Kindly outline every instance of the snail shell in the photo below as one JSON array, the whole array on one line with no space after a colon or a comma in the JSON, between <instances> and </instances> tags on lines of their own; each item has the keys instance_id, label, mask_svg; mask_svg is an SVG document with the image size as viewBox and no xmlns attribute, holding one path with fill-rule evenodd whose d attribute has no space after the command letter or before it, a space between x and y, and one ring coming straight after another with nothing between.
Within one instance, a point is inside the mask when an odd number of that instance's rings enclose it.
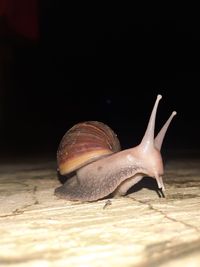
<instances>
[{"instance_id":1,"label":"snail shell","mask_svg":"<svg viewBox=\"0 0 200 267\"><path fill-rule=\"evenodd\" d=\"M121 149L120 143L117 136L111 128L105 124L101 122L97 121L85 121L87 122L82 122L75 125L70 129L66 133L63 137L60 143L58 148L57 155L58 169L61 175L65 175L70 173L100 158L113 153L120 151Z\"/></svg>"}]
</instances>

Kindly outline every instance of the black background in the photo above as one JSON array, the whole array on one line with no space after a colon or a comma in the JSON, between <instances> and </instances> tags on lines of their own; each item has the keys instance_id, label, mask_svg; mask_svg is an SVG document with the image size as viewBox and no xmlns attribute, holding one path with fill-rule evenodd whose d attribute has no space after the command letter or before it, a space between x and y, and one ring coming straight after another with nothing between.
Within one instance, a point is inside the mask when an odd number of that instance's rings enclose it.
<instances>
[{"instance_id":1,"label":"black background","mask_svg":"<svg viewBox=\"0 0 200 267\"><path fill-rule=\"evenodd\" d=\"M200 44L200 26L198 16L180 12L170 13L164 9L157 11L152 7L146 10L131 6L94 6L77 3L77 7L72 7L58 1L42 1L39 8L40 28L40 37L37 43L26 42L22 45L16 44L14 51L14 60L10 68L10 76L9 85L3 94L1 124L1 153L17 155L31 155L36 152L40 155L47 153L55 154L61 138L67 130L77 122L87 120L100 120L110 125L117 134L124 148L136 145L142 139L157 93L162 94L163 98L159 104L156 129L157 132L173 110L177 110L177 115L174 119L168 132L164 144L164 149L187 149L196 150L200 149L199 139L200 135L199 126L199 98L198 93L200 86L199 52Z\"/></svg>"}]
</instances>

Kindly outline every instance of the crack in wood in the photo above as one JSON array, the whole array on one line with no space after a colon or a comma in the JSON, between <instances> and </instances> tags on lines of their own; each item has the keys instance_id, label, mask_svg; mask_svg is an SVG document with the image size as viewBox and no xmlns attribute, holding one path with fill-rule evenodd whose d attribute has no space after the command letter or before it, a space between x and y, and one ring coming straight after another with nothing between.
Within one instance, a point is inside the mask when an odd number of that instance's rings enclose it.
<instances>
[{"instance_id":1,"label":"crack in wood","mask_svg":"<svg viewBox=\"0 0 200 267\"><path fill-rule=\"evenodd\" d=\"M132 197L130 198L132 199L139 203L147 205L149 209L161 214L162 215L167 219L173 222L180 223L186 227L187 227L194 230L199 234L200 234L200 228L188 223L181 220L178 220L170 216L163 211L158 209L154 207L153 206L151 203L147 203L146 201L138 200L136 198Z\"/></svg>"},{"instance_id":2,"label":"crack in wood","mask_svg":"<svg viewBox=\"0 0 200 267\"><path fill-rule=\"evenodd\" d=\"M33 194L33 203L23 205L21 208L18 208L13 211L12 212L11 214L1 215L0 218L3 218L10 217L22 214L26 211L26 209L32 206L39 204L39 202L36 196L37 188L38 190L37 186L34 186L32 190L31 190Z\"/></svg>"}]
</instances>

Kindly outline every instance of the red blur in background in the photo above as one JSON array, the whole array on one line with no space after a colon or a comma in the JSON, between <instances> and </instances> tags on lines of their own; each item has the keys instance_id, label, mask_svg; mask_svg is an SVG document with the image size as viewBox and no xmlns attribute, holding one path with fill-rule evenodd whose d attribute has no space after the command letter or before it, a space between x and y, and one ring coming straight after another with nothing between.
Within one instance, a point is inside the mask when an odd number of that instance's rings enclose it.
<instances>
[{"instance_id":1,"label":"red blur in background","mask_svg":"<svg viewBox=\"0 0 200 267\"><path fill-rule=\"evenodd\" d=\"M0 36L8 36L12 35L17 36L21 36L21 37L33 40L37 40L39 31L38 28L38 1L36 0L0 0Z\"/></svg>"}]
</instances>

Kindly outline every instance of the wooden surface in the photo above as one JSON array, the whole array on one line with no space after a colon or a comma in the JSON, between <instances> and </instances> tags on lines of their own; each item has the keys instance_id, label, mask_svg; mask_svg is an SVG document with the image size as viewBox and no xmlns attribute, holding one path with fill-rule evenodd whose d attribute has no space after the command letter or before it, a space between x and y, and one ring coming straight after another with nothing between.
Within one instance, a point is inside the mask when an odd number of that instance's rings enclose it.
<instances>
[{"instance_id":1,"label":"wooden surface","mask_svg":"<svg viewBox=\"0 0 200 267\"><path fill-rule=\"evenodd\" d=\"M80 267L113 266L117 267L136 266L164 266L168 267L175 266L200 266L200 158L185 158L168 160L166 164L164 180L166 188L165 198L161 197L154 189L155 181L150 178L146 178L134 188L128 196L90 203L71 202L58 199L53 194L55 188L60 184L57 178L55 161L45 159L37 159L14 162L3 161L0 166L0 266L67 266Z\"/></svg>"}]
</instances>

